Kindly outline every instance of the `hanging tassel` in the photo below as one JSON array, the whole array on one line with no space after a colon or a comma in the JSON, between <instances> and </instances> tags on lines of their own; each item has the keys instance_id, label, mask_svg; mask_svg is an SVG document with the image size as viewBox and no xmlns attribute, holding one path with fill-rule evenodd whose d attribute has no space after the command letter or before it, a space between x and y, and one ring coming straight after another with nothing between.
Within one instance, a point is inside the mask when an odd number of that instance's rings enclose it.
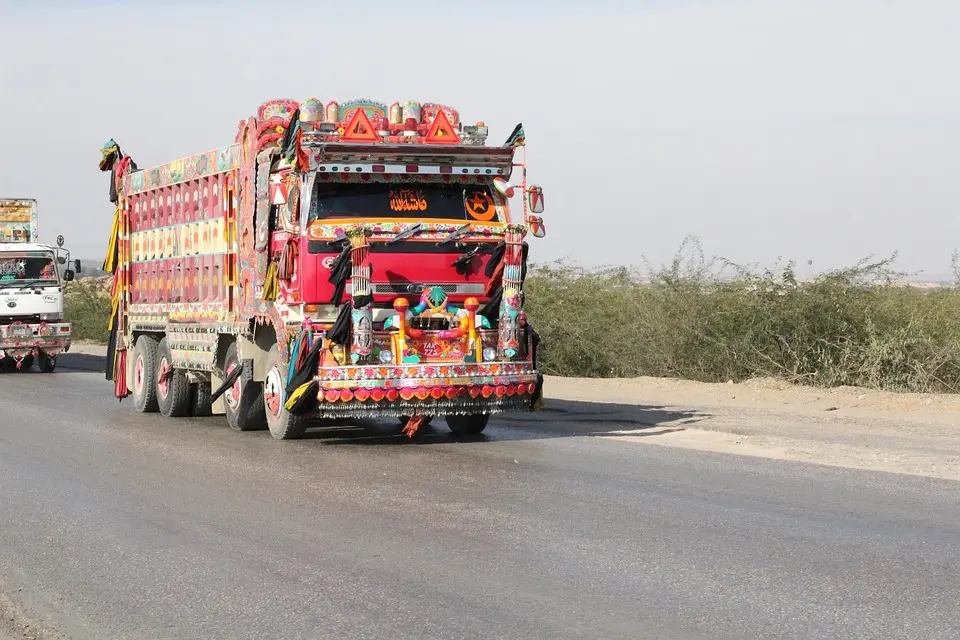
<instances>
[{"instance_id":1,"label":"hanging tassel","mask_svg":"<svg viewBox=\"0 0 960 640\"><path fill-rule=\"evenodd\" d=\"M287 411L295 415L303 415L312 411L317 407L317 396L319 389L319 384L316 380L312 380L297 388L290 396L285 404Z\"/></svg>"},{"instance_id":2,"label":"hanging tassel","mask_svg":"<svg viewBox=\"0 0 960 640\"><path fill-rule=\"evenodd\" d=\"M334 293L330 302L332 305L340 305L345 291L346 283L350 276L352 270L351 253L351 247L347 244L331 266L331 274L327 281L335 285Z\"/></svg>"},{"instance_id":3,"label":"hanging tassel","mask_svg":"<svg viewBox=\"0 0 960 640\"><path fill-rule=\"evenodd\" d=\"M301 364L290 378L285 390L289 398L297 389L314 378L319 367L320 357L320 353L322 342L318 340L310 350Z\"/></svg>"},{"instance_id":4,"label":"hanging tassel","mask_svg":"<svg viewBox=\"0 0 960 640\"><path fill-rule=\"evenodd\" d=\"M278 271L278 277L282 280L290 280L293 276L295 272L297 258L299 250L297 242L292 235L284 246L280 256Z\"/></svg>"},{"instance_id":5,"label":"hanging tassel","mask_svg":"<svg viewBox=\"0 0 960 640\"><path fill-rule=\"evenodd\" d=\"M351 304L342 304L339 310L338 316L334 324L328 333L328 338L332 343L343 346L347 344L350 340L351 316Z\"/></svg>"},{"instance_id":6,"label":"hanging tassel","mask_svg":"<svg viewBox=\"0 0 960 640\"><path fill-rule=\"evenodd\" d=\"M277 299L279 288L277 270L277 263L272 261L271 261L267 269L264 283L263 300L268 301L273 301Z\"/></svg>"},{"instance_id":7,"label":"hanging tassel","mask_svg":"<svg viewBox=\"0 0 960 640\"><path fill-rule=\"evenodd\" d=\"M118 352L117 351L115 369L115 395L120 401L130 394L126 384L126 358L127 352L123 350Z\"/></svg>"}]
</instances>

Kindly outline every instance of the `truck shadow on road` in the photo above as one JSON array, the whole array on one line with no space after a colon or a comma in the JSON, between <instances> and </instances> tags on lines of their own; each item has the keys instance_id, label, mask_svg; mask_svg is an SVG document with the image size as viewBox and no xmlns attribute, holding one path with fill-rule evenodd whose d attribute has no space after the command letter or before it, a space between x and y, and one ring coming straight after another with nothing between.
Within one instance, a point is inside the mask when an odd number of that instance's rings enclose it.
<instances>
[{"instance_id":1,"label":"truck shadow on road","mask_svg":"<svg viewBox=\"0 0 960 640\"><path fill-rule=\"evenodd\" d=\"M104 373L107 359L103 356L84 354L72 354L68 352L58 356L55 373ZM31 363L29 368L17 370L15 364L4 361L0 366L0 374L40 374L36 363Z\"/></svg>"},{"instance_id":2,"label":"truck shadow on road","mask_svg":"<svg viewBox=\"0 0 960 640\"><path fill-rule=\"evenodd\" d=\"M66 352L58 357L57 370L58 373L96 373L103 374L106 370L106 357L101 355Z\"/></svg>"},{"instance_id":3,"label":"truck shadow on road","mask_svg":"<svg viewBox=\"0 0 960 640\"><path fill-rule=\"evenodd\" d=\"M539 440L560 438L626 435L637 437L654 436L669 431L679 431L709 418L708 414L700 412L675 410L654 406L548 400L541 412L526 414L506 414L494 416L484 433L473 436L456 436L448 430L442 418L434 419L430 425L422 427L412 439L399 433L399 426L395 423L376 421L349 426L325 427L307 432L305 438L322 440L324 445L403 444L439 444L453 442L482 442Z\"/></svg>"},{"instance_id":4,"label":"truck shadow on road","mask_svg":"<svg viewBox=\"0 0 960 640\"><path fill-rule=\"evenodd\" d=\"M629 435L635 437L647 437L684 429L712 417L704 412L670 409L659 406L587 402L547 399L541 412L494 415L484 433L473 436L458 436L451 433L442 418L435 418L430 425L422 426L413 439L400 433L401 427L397 421L388 419L353 421L342 420L311 428L303 438L324 445L425 445L458 442L528 441L560 438ZM105 356L79 353L66 353L59 357L57 373L104 373L106 364ZM223 416L202 420L222 424Z\"/></svg>"}]
</instances>

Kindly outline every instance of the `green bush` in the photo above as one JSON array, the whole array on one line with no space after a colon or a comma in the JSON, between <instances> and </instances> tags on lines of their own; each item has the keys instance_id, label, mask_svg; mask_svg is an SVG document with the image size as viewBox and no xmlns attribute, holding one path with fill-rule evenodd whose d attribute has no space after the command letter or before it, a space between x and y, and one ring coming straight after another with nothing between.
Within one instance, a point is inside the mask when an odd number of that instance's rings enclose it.
<instances>
[{"instance_id":1,"label":"green bush","mask_svg":"<svg viewBox=\"0 0 960 640\"><path fill-rule=\"evenodd\" d=\"M66 288L65 301L65 321L72 323L73 340L86 340L101 343L106 343L108 336L107 324L111 311L111 299L93 282L85 279L69 283Z\"/></svg>"},{"instance_id":2,"label":"green bush","mask_svg":"<svg viewBox=\"0 0 960 640\"><path fill-rule=\"evenodd\" d=\"M900 284L901 275L889 268L896 257L876 261L864 260L849 269L826 273L808 282L797 282L792 262L771 270L752 269L717 260L707 262L695 241L689 239L671 266L645 272L623 268L586 270L561 263L531 266L526 287L526 308L542 340L542 370L552 375L594 377L674 377L714 382L769 377L818 386L850 385L897 391L950 392L960 390L960 292L952 289L925 290ZM695 255L685 258L683 250L693 245Z\"/></svg>"}]
</instances>

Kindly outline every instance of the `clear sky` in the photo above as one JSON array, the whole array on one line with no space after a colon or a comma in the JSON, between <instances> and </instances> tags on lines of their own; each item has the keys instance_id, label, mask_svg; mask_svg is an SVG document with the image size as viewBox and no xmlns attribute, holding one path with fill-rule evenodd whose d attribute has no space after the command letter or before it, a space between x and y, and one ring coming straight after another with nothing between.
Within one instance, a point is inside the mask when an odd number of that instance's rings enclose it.
<instances>
[{"instance_id":1,"label":"clear sky","mask_svg":"<svg viewBox=\"0 0 960 640\"><path fill-rule=\"evenodd\" d=\"M742 262L769 262L780 256L826 268L847 264L866 254L900 251L902 268L947 273L951 251L960 246L960 85L955 71L960 55L960 2L953 0L692 0L613 2L486 1L246 2L0 1L0 195L40 199L42 240L64 233L75 256L102 258L112 217L106 176L97 170L100 145L112 136L143 167L231 143L239 121L271 98L442 102L457 107L466 121L485 120L499 144L521 120L526 129L531 179L544 186L548 237L533 244L532 259L571 258L586 265L639 262L640 253L667 262L687 233L699 235L707 251Z\"/></svg>"}]
</instances>

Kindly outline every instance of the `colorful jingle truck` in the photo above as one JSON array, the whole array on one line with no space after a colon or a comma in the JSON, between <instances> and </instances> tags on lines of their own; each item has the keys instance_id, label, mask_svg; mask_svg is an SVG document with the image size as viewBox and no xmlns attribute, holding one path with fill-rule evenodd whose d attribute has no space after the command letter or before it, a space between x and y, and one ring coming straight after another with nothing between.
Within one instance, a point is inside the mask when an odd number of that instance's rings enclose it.
<instances>
[{"instance_id":1,"label":"colorful jingle truck","mask_svg":"<svg viewBox=\"0 0 960 640\"><path fill-rule=\"evenodd\" d=\"M69 350L71 342L71 324L64 321L64 282L73 280L75 273L68 267L61 272L59 265L66 265L70 254L62 255L63 238L59 236L57 248L38 242L38 210L36 198L0 198L0 330L0 362L19 370L30 369L36 361L41 372L48 373L55 371L58 354ZM80 265L77 260L72 266L79 271Z\"/></svg>"},{"instance_id":2,"label":"colorful jingle truck","mask_svg":"<svg viewBox=\"0 0 960 640\"><path fill-rule=\"evenodd\" d=\"M539 409L542 381L536 358L539 339L523 309L529 234L543 238L543 189L526 183L525 134L519 124L503 146L486 146L486 124L464 125L457 110L443 104L409 102L387 105L368 100L324 104L313 98L301 103L280 99L261 104L255 115L241 121L233 144L142 170L111 139L101 150L100 170L111 173L110 200L117 205L105 269L114 274L107 380L113 380L118 399L132 394L136 410L172 417L224 414L231 428L243 431L267 428L276 439L299 438L315 420L373 418L397 419L409 437L435 417L443 417L453 433L474 435L484 429L491 414ZM515 195L522 201L522 216L510 211ZM509 182L519 172L520 185Z\"/></svg>"}]
</instances>

